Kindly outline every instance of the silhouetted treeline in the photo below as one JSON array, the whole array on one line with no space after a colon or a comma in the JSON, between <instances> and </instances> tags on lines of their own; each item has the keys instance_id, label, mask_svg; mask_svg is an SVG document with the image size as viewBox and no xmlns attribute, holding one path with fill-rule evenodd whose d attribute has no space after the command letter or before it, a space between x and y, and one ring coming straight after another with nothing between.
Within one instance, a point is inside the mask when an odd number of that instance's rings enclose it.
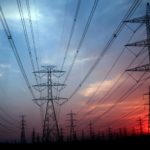
<instances>
[{"instance_id":1,"label":"silhouetted treeline","mask_svg":"<svg viewBox=\"0 0 150 150\"><path fill-rule=\"evenodd\" d=\"M33 143L31 142L25 143L27 144L22 144L18 142L10 143L12 142L1 143L1 145L6 145L7 143L8 147L10 145L27 145L36 146L41 147L39 146L56 147L61 147L61 148L65 147L69 147L73 148L77 146L81 146L91 148L95 147L100 148L104 147L105 148L109 148L118 147L122 149L126 147L143 148L147 146L149 146L150 142L150 135L146 135L142 134L144 135L134 135L136 136L131 135L119 137L118 135L110 135L106 137L100 136L95 136L91 138L88 137L83 139L84 138L81 138L74 140L67 139L62 141L63 140L55 141L44 142L40 141L39 143L39 139L37 139L35 138Z\"/></svg>"}]
</instances>

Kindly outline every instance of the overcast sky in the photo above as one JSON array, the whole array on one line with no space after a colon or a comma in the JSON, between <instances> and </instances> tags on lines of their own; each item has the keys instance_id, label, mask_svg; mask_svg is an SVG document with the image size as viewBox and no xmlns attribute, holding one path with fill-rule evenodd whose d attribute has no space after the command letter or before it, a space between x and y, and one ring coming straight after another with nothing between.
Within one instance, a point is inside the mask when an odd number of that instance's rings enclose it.
<instances>
[{"instance_id":1,"label":"overcast sky","mask_svg":"<svg viewBox=\"0 0 150 150\"><path fill-rule=\"evenodd\" d=\"M80 120L78 124L80 129L82 128L113 105L115 101L119 99L132 85L136 84L136 80L138 80L142 73L134 73L132 78L126 72L117 84L122 86L118 90L113 92L111 96L105 99L104 103L100 103L102 98L106 95L109 90L114 84L121 74L135 57L142 48L138 48L130 47L131 52L126 48L118 62L104 82L103 81L107 73L116 59L119 55L135 29L140 25L138 24L128 24L129 27L125 26L106 54L80 89L70 100L61 107L61 112L59 116L59 125L66 126L66 113L69 113L71 110L77 114L76 118ZM59 69L61 68L71 29L77 5L77 0L30 0L30 5L31 15L39 64L40 65L55 65ZM132 4L134 0L99 0L99 1L86 35L77 57L75 64L66 83L67 85L61 93L61 97L69 97L82 80L112 35L124 16L127 12ZM0 107L6 111L7 113L18 121L10 120L19 127L20 123L20 115L25 114L26 116L28 131L32 131L33 126L40 134L41 122L39 107L32 101L32 97L21 73L1 23L0 21ZM139 116L143 117L147 112L146 99L143 99L143 94L148 91L148 81L124 101L118 105L103 117L93 123L96 130L103 127L108 127L113 120L118 119L123 115L139 107L138 112L132 114L126 118L118 121L119 123L114 125L113 128L118 128L120 122L131 121L131 125L124 125L123 127L134 126ZM16 0L0 0L1 5L13 38L31 85L35 85L35 82L23 30ZM67 73L76 51L90 13L94 3L94 0L81 0L79 12L66 60L64 65L64 69ZM33 49L29 21L25 0L21 0L25 20L32 51ZM146 4L149 0L143 0L132 16L131 18L137 17L145 15ZM144 24L134 35L130 42L146 39L146 32ZM146 47L143 52L136 60L131 67L136 67L142 61L141 65L148 63L147 50ZM88 104L86 103L101 83L101 87L94 98L92 98ZM9 120L8 116L1 111L0 114ZM1 132L6 135L1 126L0 128ZM59 81L63 82L65 75ZM126 82L122 83L126 78L128 78ZM38 95L37 91L34 90L37 97ZM92 113L87 114L90 110ZM8 124L2 121L3 124ZM6 139L9 135L7 133ZM17 135L19 134L19 130L18 130Z\"/></svg>"}]
</instances>

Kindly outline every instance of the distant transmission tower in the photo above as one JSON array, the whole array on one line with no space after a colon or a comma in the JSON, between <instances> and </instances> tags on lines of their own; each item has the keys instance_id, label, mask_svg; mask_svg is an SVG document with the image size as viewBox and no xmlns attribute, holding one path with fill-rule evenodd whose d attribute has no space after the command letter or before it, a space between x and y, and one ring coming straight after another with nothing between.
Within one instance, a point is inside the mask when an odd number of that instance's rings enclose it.
<instances>
[{"instance_id":1,"label":"distant transmission tower","mask_svg":"<svg viewBox=\"0 0 150 150\"><path fill-rule=\"evenodd\" d=\"M64 134L62 126L60 129L60 141L63 142L64 140Z\"/></svg>"},{"instance_id":2,"label":"distant transmission tower","mask_svg":"<svg viewBox=\"0 0 150 150\"><path fill-rule=\"evenodd\" d=\"M33 127L32 135L31 139L32 137L32 144L34 144L36 142L35 135L36 137L35 133L35 129Z\"/></svg>"},{"instance_id":3,"label":"distant transmission tower","mask_svg":"<svg viewBox=\"0 0 150 150\"><path fill-rule=\"evenodd\" d=\"M93 139L94 137L93 125L91 121L90 120L89 127L89 133L90 139Z\"/></svg>"},{"instance_id":4,"label":"distant transmission tower","mask_svg":"<svg viewBox=\"0 0 150 150\"><path fill-rule=\"evenodd\" d=\"M135 136L136 134L135 127L132 127L132 136Z\"/></svg>"},{"instance_id":5,"label":"distant transmission tower","mask_svg":"<svg viewBox=\"0 0 150 150\"><path fill-rule=\"evenodd\" d=\"M76 127L75 123L76 119L74 119L74 117L76 114L71 111L69 114L66 115L69 115L69 118L70 119L66 120L70 122L69 126L70 130L70 139L71 141L76 139L76 134L75 127Z\"/></svg>"},{"instance_id":6,"label":"distant transmission tower","mask_svg":"<svg viewBox=\"0 0 150 150\"><path fill-rule=\"evenodd\" d=\"M61 87L66 85L58 83L53 82L53 81L55 77L57 78L61 77L64 73L64 71L57 70L56 71L55 66L42 66L43 70L36 71L33 73L35 73L42 77L47 76L46 79L46 83L41 83L37 85L34 85L35 89L37 87L44 87L45 89L46 95L47 96L33 99L37 103L43 101L46 103L46 107L45 111L43 127L43 133L42 138L43 142L47 142L51 139L55 140L56 137L58 141L60 137L59 131L59 127L57 118L56 113L55 107L56 103L61 105L68 100L66 99L68 98L57 97L59 96L54 96L54 92L55 93L57 93L58 92L53 90L55 89L56 90L60 89L56 87L58 87L63 88Z\"/></svg>"},{"instance_id":7,"label":"distant transmission tower","mask_svg":"<svg viewBox=\"0 0 150 150\"><path fill-rule=\"evenodd\" d=\"M20 136L21 140L20 142L23 144L26 143L25 129L25 115L22 115L21 118L21 138Z\"/></svg>"},{"instance_id":8,"label":"distant transmission tower","mask_svg":"<svg viewBox=\"0 0 150 150\"><path fill-rule=\"evenodd\" d=\"M141 136L143 133L143 122L141 118L140 116L138 120L137 119L138 123L140 134Z\"/></svg>"},{"instance_id":9,"label":"distant transmission tower","mask_svg":"<svg viewBox=\"0 0 150 150\"><path fill-rule=\"evenodd\" d=\"M150 133L150 85L149 88L149 92L143 95L148 95L148 113L149 111L148 116L148 133Z\"/></svg>"},{"instance_id":10,"label":"distant transmission tower","mask_svg":"<svg viewBox=\"0 0 150 150\"><path fill-rule=\"evenodd\" d=\"M84 141L85 139L85 134L83 129L82 128L81 140Z\"/></svg>"},{"instance_id":11,"label":"distant transmission tower","mask_svg":"<svg viewBox=\"0 0 150 150\"><path fill-rule=\"evenodd\" d=\"M126 46L131 46L146 47L148 48L149 63L144 65L133 68L126 70L127 71L133 71L146 72L150 72L150 7L149 3L147 3L146 12L146 14L144 16L135 18L130 20L127 20L124 22L129 23L138 23L145 24L146 28L147 36L147 38L141 41L136 42L127 44ZM148 120L149 120L148 123L148 132L150 129L150 106L149 104ZM150 104L150 99L149 102Z\"/></svg>"}]
</instances>

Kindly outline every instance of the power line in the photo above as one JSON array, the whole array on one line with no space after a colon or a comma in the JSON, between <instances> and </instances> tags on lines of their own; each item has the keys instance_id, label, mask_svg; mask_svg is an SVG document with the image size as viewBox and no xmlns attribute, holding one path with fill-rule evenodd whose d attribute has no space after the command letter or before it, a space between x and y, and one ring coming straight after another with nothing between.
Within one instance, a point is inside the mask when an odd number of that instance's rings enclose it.
<instances>
[{"instance_id":1,"label":"power line","mask_svg":"<svg viewBox=\"0 0 150 150\"><path fill-rule=\"evenodd\" d=\"M19 120L14 119L9 113L8 115L8 111L7 113L2 107L0 107L0 111L8 117L9 119L14 121L17 122Z\"/></svg>"},{"instance_id":2,"label":"power line","mask_svg":"<svg viewBox=\"0 0 150 150\"><path fill-rule=\"evenodd\" d=\"M120 75L120 77L118 78L118 80L116 80L116 82L113 84L112 88L106 93L102 99L100 99L99 101L101 100L101 103L104 102L104 98L107 97L111 90L113 89L114 85L117 85L117 84L120 80L122 77L124 75L125 71ZM129 68L133 63L136 59L142 52L144 49L143 47L142 50L137 55L135 55L135 57L128 66L127 68ZM91 114L96 108L86 113L86 114ZM123 85L123 83L125 83L126 82L126 80L124 80L125 81L120 83L120 85ZM141 64L143 61L145 61L145 58L142 60ZM116 89L120 88L120 86L118 86ZM110 95L112 95L114 92L109 95L110 98ZM138 27L137 30L141 25ZM147 56L146 56L147 57ZM128 79L128 78L127 78ZM107 98L108 99L108 98ZM103 101L102 100L103 100Z\"/></svg>"},{"instance_id":3,"label":"power line","mask_svg":"<svg viewBox=\"0 0 150 150\"><path fill-rule=\"evenodd\" d=\"M135 22L132 20L136 20L136 22L141 23L145 23L145 21L146 23L145 18L141 18L144 19L142 21L144 22L142 22L137 19L125 20L125 22L133 22L131 21ZM133 44L132 44L128 44L125 46L137 46ZM146 46L142 44L144 43L140 43L143 45L140 45L145 47ZM129 70L131 69L126 69ZM137 55L136 56L137 58ZM132 77L132 76L131 75L131 77Z\"/></svg>"},{"instance_id":4,"label":"power line","mask_svg":"<svg viewBox=\"0 0 150 150\"><path fill-rule=\"evenodd\" d=\"M73 58L73 60L70 66L67 74L65 78L64 83L66 82L69 77L69 76L76 61L77 55L78 57L79 52L84 40L86 35L91 22L94 15L94 13L98 4L99 0L95 0L91 11L85 26L83 33L78 45L77 49Z\"/></svg>"},{"instance_id":5,"label":"power line","mask_svg":"<svg viewBox=\"0 0 150 150\"><path fill-rule=\"evenodd\" d=\"M89 101L91 101L96 94L98 92L102 85L109 75L119 60L124 52L126 48L125 46L121 51L121 52L113 64L110 69L105 76L102 82L103 83L100 83L96 89L96 91L94 93L89 99L87 103L89 103ZM142 25L142 24L138 26L133 32L128 41L131 41L134 35L137 31ZM143 48L139 53L140 54L135 55L138 56L143 52Z\"/></svg>"},{"instance_id":6,"label":"power line","mask_svg":"<svg viewBox=\"0 0 150 150\"><path fill-rule=\"evenodd\" d=\"M4 124L3 125L0 121L0 127L3 127L1 128L6 129L6 133L8 131L14 132L18 132L17 131L10 128ZM3 131L4 131L4 130L3 129Z\"/></svg>"},{"instance_id":7,"label":"power line","mask_svg":"<svg viewBox=\"0 0 150 150\"><path fill-rule=\"evenodd\" d=\"M87 74L85 76L81 81L74 91L72 93L69 98L70 99L77 93L80 88L88 78L91 74L97 65L101 60L109 49L115 40L118 36L119 34L122 30L124 26L125 25L124 20L127 20L135 11L140 4L141 2L141 0L135 0L131 6L128 11L123 18L121 22L118 26L115 31L110 38L103 49L101 53L100 51L100 53L96 60L89 70Z\"/></svg>"},{"instance_id":8,"label":"power line","mask_svg":"<svg viewBox=\"0 0 150 150\"><path fill-rule=\"evenodd\" d=\"M119 104L125 100L126 99L140 87L142 86L144 82L141 83L142 84L136 85L139 83L140 83L140 82L145 74L144 72L143 74L140 78L139 80L138 83L137 83L136 83L129 88L122 96L118 99L105 111L99 116L94 119L93 120L94 123L100 119L105 115L108 113ZM145 79L145 81L147 80L149 79Z\"/></svg>"},{"instance_id":9,"label":"power line","mask_svg":"<svg viewBox=\"0 0 150 150\"><path fill-rule=\"evenodd\" d=\"M75 13L72 26L71 28L71 32L70 33L69 38L66 49L62 64L61 67L61 69L62 71L67 57L71 42L72 38L75 28L76 23L78 18L79 11L81 2L81 0L78 0L78 1Z\"/></svg>"},{"instance_id":10,"label":"power line","mask_svg":"<svg viewBox=\"0 0 150 150\"><path fill-rule=\"evenodd\" d=\"M126 91L123 96L122 96L110 107L108 108L110 109L108 109L101 114L101 115L97 117L94 121L95 122L102 117L112 110L113 108L117 106L117 104L121 103L123 101L128 97L140 87L142 86L144 82L143 82L140 84L135 88L136 84L135 84ZM143 77L145 74L144 72L143 74L140 78L139 83L140 81Z\"/></svg>"},{"instance_id":11,"label":"power line","mask_svg":"<svg viewBox=\"0 0 150 150\"><path fill-rule=\"evenodd\" d=\"M126 47L124 47L121 51L117 58L116 59L107 73L102 81L103 82L99 82L101 83L97 85L95 92L93 92L93 94L89 97L87 102L86 102L85 106L82 107L85 107L86 105L87 104L96 96L97 92L101 89L102 85L108 77L113 69L116 65L121 57L125 51ZM142 25L142 24L136 28L133 32L128 40L128 42L131 41L134 35L137 31ZM82 109L82 108L78 111L79 113Z\"/></svg>"},{"instance_id":12,"label":"power line","mask_svg":"<svg viewBox=\"0 0 150 150\"><path fill-rule=\"evenodd\" d=\"M110 126L111 124L111 126L119 122L119 120L121 120L131 115L132 113L132 115L136 112L137 114L137 110L139 113L141 110L141 101L139 104L139 107L137 107L134 109L133 109L130 111L121 116L121 117L110 122L108 126ZM104 126L99 126L102 127L106 127L106 125L102 125ZM140 108L140 109L139 110L139 108Z\"/></svg>"},{"instance_id":13,"label":"power line","mask_svg":"<svg viewBox=\"0 0 150 150\"><path fill-rule=\"evenodd\" d=\"M116 91L121 88L122 84L123 86L125 82L126 83L129 78L129 76L122 81L119 85L118 84L122 78L125 73L125 72L126 71L122 72L118 78L113 84L112 86L101 99L96 102L99 104L105 103L104 102L106 98L106 96L108 100L110 96L112 99L112 96L115 92ZM142 48L140 51L130 63L127 67L128 68L134 63L138 56L142 53L145 48ZM138 64L142 64L145 60L147 57L147 56L143 58L145 59L141 59L143 60ZM86 113L86 115L91 113L94 112L95 109L92 110ZM117 84L118 86L114 89L114 88ZM97 98L98 100L98 97Z\"/></svg>"},{"instance_id":14,"label":"power line","mask_svg":"<svg viewBox=\"0 0 150 150\"><path fill-rule=\"evenodd\" d=\"M76 24L78 17L80 7L81 3L81 0L78 0L76 9L75 14L74 16L72 25L71 30L69 37L69 38L66 49L65 53L61 67L60 71L61 69L62 71L67 57L71 42L74 32ZM60 89L59 91L57 86L57 91L58 91L57 95L59 96L60 94ZM59 119L60 110L61 112L61 106L59 108L58 117ZM63 30L62 35L64 31L64 23L63 25ZM67 4L66 6L66 11L67 9ZM59 77L58 79L58 84L59 82ZM64 20L65 22L65 18L64 16Z\"/></svg>"},{"instance_id":15,"label":"power line","mask_svg":"<svg viewBox=\"0 0 150 150\"><path fill-rule=\"evenodd\" d=\"M132 61L128 67L134 62L137 57L138 57L143 50L143 48L139 53L138 55L136 55L135 59ZM117 83L119 81L125 72L126 71L124 71L119 78L119 80L117 80ZM137 28L138 29L134 31L137 31L139 29L141 25ZM93 110L87 113L88 114L93 112L93 111ZM107 92L105 96L108 96L108 94ZM116 81L115 83L114 85L116 85ZM130 91L132 89L131 87ZM111 90L113 87L112 85L112 87ZM134 32L133 33L134 35ZM131 37L132 37L132 36L131 35ZM129 40L130 40L130 39L129 38ZM125 50L125 47L124 48ZM144 58L144 60L145 60L145 59ZM134 88L134 87L133 86L133 88ZM127 93L128 93L128 92L127 91ZM93 95L92 94L92 96L93 96ZM95 110L95 109L94 108L94 110Z\"/></svg>"},{"instance_id":16,"label":"power line","mask_svg":"<svg viewBox=\"0 0 150 150\"><path fill-rule=\"evenodd\" d=\"M62 29L60 37L60 49L62 47L62 43L64 43L63 39L64 40L65 24L66 22L67 11L69 3L67 2L70 0L67 0L65 3L64 11L62 25L63 23L62 28Z\"/></svg>"},{"instance_id":17,"label":"power line","mask_svg":"<svg viewBox=\"0 0 150 150\"><path fill-rule=\"evenodd\" d=\"M112 95L114 92L113 88L114 90L114 88L120 81L125 73L125 70L124 73L123 71L121 75L120 73L120 75L116 81L114 83L107 93L99 100L97 101L103 103L107 96L107 100L108 98L108 97L112 96ZM127 67L128 68L134 63L137 58L142 52L145 48L141 48L143 49L138 53L139 54L135 56L135 57L130 63ZM130 76L129 76L123 80L115 89L116 92L126 81L127 83L127 79L128 80ZM144 57L144 59L142 59L142 60L139 64L143 63L147 57L148 56ZM113 90L113 93L112 91Z\"/></svg>"},{"instance_id":18,"label":"power line","mask_svg":"<svg viewBox=\"0 0 150 150\"><path fill-rule=\"evenodd\" d=\"M9 42L14 54L17 61L19 67L24 79L31 94L34 99L35 97L35 95L34 94L31 86L25 71L20 57L17 49L12 36L6 20L3 12L1 6L0 7L0 17L2 25L4 29L4 30Z\"/></svg>"},{"instance_id":19,"label":"power line","mask_svg":"<svg viewBox=\"0 0 150 150\"><path fill-rule=\"evenodd\" d=\"M38 57L37 52L36 42L33 28L32 18L30 8L30 4L29 0L26 0L26 3L28 15L29 20L30 28L32 39L33 47L35 58L37 70L39 71L39 61ZM42 104L43 106L42 101L40 105L39 104L40 108L41 122L42 128L43 126L43 109ZM34 75L36 79L36 83L38 84L37 80L38 82L39 81L40 84L41 82L41 78L40 76L38 81L37 79L37 74L34 74ZM43 90L39 87L37 88L39 89L35 89L40 93L40 97L41 95ZM34 69L33 71L35 71Z\"/></svg>"},{"instance_id":20,"label":"power line","mask_svg":"<svg viewBox=\"0 0 150 150\"><path fill-rule=\"evenodd\" d=\"M0 119L1 119L6 123L11 126L13 126L17 128L19 127L17 126L12 122L8 120L4 117L1 115L0 114Z\"/></svg>"},{"instance_id":21,"label":"power line","mask_svg":"<svg viewBox=\"0 0 150 150\"><path fill-rule=\"evenodd\" d=\"M110 90L108 91L106 95L104 95L104 97L97 102L99 102L103 103L105 100L107 96L107 98L111 96L112 96L113 92L114 94L114 89L112 93L112 90L115 86L116 85L118 84L118 81L119 83L122 77L125 73L126 72L123 72L112 86ZM115 89L116 92L123 84L127 82L127 81L131 75L129 76L122 81ZM135 59L128 65L127 69L128 68L133 64L133 63ZM148 56L144 57L144 58L141 62L140 64L144 62L147 57ZM139 80L135 81L138 82L139 82Z\"/></svg>"},{"instance_id":22,"label":"power line","mask_svg":"<svg viewBox=\"0 0 150 150\"><path fill-rule=\"evenodd\" d=\"M26 0L27 9L28 13L29 20L31 33L33 43L35 58L38 71L39 69L39 65L38 60L37 51L35 39L33 27L32 19L31 15L30 6L29 0Z\"/></svg>"},{"instance_id":23,"label":"power line","mask_svg":"<svg viewBox=\"0 0 150 150\"><path fill-rule=\"evenodd\" d=\"M120 102L121 101L122 102L123 97L125 100L127 98L128 96L128 94L129 95L131 95L127 93L131 93L132 95L132 90L136 90L133 88L137 85L136 84L140 82L145 74L144 72L143 74L138 81L138 82L131 87L130 86L130 90L129 88L128 90L125 94L124 93L122 97L121 95L121 98L117 101ZM127 95L127 96L127 97L125 98L124 97ZM92 110L92 112L93 112L93 111ZM91 112L90 111L90 113L91 113Z\"/></svg>"},{"instance_id":24,"label":"power line","mask_svg":"<svg viewBox=\"0 0 150 150\"><path fill-rule=\"evenodd\" d=\"M99 116L94 119L93 121L94 123L100 119L101 118L108 113L119 104L125 100L126 99L140 87L145 83L143 81L141 84L137 85L142 79L146 73L144 72L140 78L139 78L138 82L129 88L117 101L114 102L116 103L114 103L105 111ZM146 81L149 79L147 78L144 80Z\"/></svg>"},{"instance_id":25,"label":"power line","mask_svg":"<svg viewBox=\"0 0 150 150\"><path fill-rule=\"evenodd\" d=\"M137 107L133 110L131 110L131 111L126 113L118 119L114 120L109 123L111 125L116 123L120 120L128 116L133 113L139 109L139 107ZM137 104L140 105L141 108L141 102ZM106 126L105 124L104 127ZM80 120L82 120L81 118Z\"/></svg>"},{"instance_id":26,"label":"power line","mask_svg":"<svg viewBox=\"0 0 150 150\"><path fill-rule=\"evenodd\" d=\"M19 11L20 16L22 25L23 27L24 34L26 42L29 55L31 64L32 65L33 73L35 71L35 67L33 58L31 49L29 39L27 30L26 26L23 12L22 7L20 0L17 0L17 4ZM27 2L28 9L26 10L28 10L28 14L30 18L29 17L30 21L30 27L32 27L31 17L30 12L28 4L29 5ZM33 29L31 29L31 34L32 32L31 36L32 34L32 38L34 42L34 51L36 51L35 48L35 42L33 38L34 38L33 31ZM37 84L38 82L38 80L36 74L34 74ZM37 57L36 58L37 60ZM38 62L37 63L38 65Z\"/></svg>"},{"instance_id":27,"label":"power line","mask_svg":"<svg viewBox=\"0 0 150 150\"><path fill-rule=\"evenodd\" d=\"M127 118L126 117L122 117L121 119L116 120L113 122L112 123L112 124L107 125L110 126L114 126L112 125L119 126L122 124L124 124L123 120L122 122L117 122L123 118ZM140 108L139 110L135 112L133 115L130 116L136 115L134 114L136 113L137 114L141 114L141 110L142 111ZM129 118L128 120L130 120ZM131 120L132 120L132 119L131 118ZM126 121L126 123L127 123L127 122ZM115 125L116 124L118 125Z\"/></svg>"}]
</instances>

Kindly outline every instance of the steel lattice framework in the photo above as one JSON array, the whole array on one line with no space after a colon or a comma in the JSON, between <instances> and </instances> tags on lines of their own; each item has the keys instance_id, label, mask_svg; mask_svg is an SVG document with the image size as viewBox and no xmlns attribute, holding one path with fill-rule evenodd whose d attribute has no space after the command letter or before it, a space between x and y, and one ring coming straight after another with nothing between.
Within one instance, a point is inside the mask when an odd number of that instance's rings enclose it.
<instances>
[{"instance_id":1,"label":"steel lattice framework","mask_svg":"<svg viewBox=\"0 0 150 150\"><path fill-rule=\"evenodd\" d=\"M56 94L54 97L54 87L55 89L55 90L59 90L60 88L55 88L58 87L64 87L65 85L66 84L54 83L53 80L54 77L58 78L61 77L64 73L65 71L56 70L55 67L56 66L42 66L43 70L35 71L34 73L38 74L41 77L42 74L42 77L46 76L46 83L41 83L33 86L33 87L38 88L44 87L46 94L46 96L44 97L36 98L32 100L36 101L34 102L40 106L42 100L42 104L45 105L45 112L43 126L43 134L42 138L43 142L47 142L51 140L54 140L55 138L59 139L60 136L59 131L59 127L57 118L56 114L55 105L57 103L61 105L65 103L65 102L69 99L60 97ZM40 101L40 105L39 103Z\"/></svg>"}]
</instances>

